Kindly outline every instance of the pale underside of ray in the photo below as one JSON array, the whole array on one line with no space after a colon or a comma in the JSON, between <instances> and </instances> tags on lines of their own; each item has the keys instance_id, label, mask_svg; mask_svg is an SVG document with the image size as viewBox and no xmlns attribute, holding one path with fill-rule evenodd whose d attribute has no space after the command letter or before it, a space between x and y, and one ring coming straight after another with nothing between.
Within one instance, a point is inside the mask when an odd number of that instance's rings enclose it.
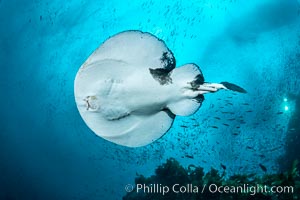
<instances>
[{"instance_id":1,"label":"pale underside of ray","mask_svg":"<svg viewBox=\"0 0 300 200\"><path fill-rule=\"evenodd\" d=\"M204 83L204 78L199 68L194 64L189 64L176 68L175 58L163 41L148 33L144 33L139 31L127 31L118 34L108 39L97 49L93 53L80 68L76 76L74 86L75 98L78 109L83 120L94 133L103 138L117 144L132 147L137 147L149 144L156 140L165 134L171 126L176 115L187 116L196 112L204 99L203 94L216 91L220 89L231 89L240 92L246 92L243 88L227 82L219 84L215 83Z\"/></svg>"},{"instance_id":2,"label":"pale underside of ray","mask_svg":"<svg viewBox=\"0 0 300 200\"><path fill-rule=\"evenodd\" d=\"M83 65L80 69L75 80L75 96L77 105L81 115L88 126L98 135L108 140L121 145L133 147L146 145L160 138L171 126L174 118L173 114L163 108L160 102L169 97L164 94L167 88L162 87L159 82L155 81L149 72L149 68L160 68L167 67L161 59L164 53L173 58L172 54L166 47L163 42L149 34L136 31L132 31L119 34L109 39L94 52ZM156 95L156 92L161 92L160 97ZM87 102L89 107L87 110ZM87 97L90 98L88 102Z\"/></svg>"},{"instance_id":3,"label":"pale underside of ray","mask_svg":"<svg viewBox=\"0 0 300 200\"><path fill-rule=\"evenodd\" d=\"M148 70L150 68L161 68L165 64L161 62L162 53L166 52L170 58L174 58L172 53L163 42L154 36L148 33L144 33L139 31L127 31L118 34L112 37L107 40L97 49L91 55L81 68L83 68L95 62L102 60L113 60L120 61L140 67L142 67ZM173 66L175 68L175 62ZM110 70L114 71L113 69Z\"/></svg>"}]
</instances>

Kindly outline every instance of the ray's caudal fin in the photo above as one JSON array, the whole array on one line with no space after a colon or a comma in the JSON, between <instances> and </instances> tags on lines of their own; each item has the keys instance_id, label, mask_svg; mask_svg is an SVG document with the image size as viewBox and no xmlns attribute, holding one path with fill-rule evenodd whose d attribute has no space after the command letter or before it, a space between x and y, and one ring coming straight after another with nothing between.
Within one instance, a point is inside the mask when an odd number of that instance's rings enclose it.
<instances>
[{"instance_id":1,"label":"ray's caudal fin","mask_svg":"<svg viewBox=\"0 0 300 200\"><path fill-rule=\"evenodd\" d=\"M235 84L227 82L215 83L210 83L204 82L203 84L199 85L198 86L196 90L201 92L200 93L200 94L204 94L214 92L216 92L221 89L230 90L236 92L243 93L247 93L247 91L241 87Z\"/></svg>"},{"instance_id":2,"label":"ray's caudal fin","mask_svg":"<svg viewBox=\"0 0 300 200\"><path fill-rule=\"evenodd\" d=\"M223 82L219 83L226 87L226 89L241 93L247 93L247 91L241 87L232 83L226 82Z\"/></svg>"},{"instance_id":3,"label":"ray's caudal fin","mask_svg":"<svg viewBox=\"0 0 300 200\"><path fill-rule=\"evenodd\" d=\"M241 93L247 93L247 91L241 87L235 84L227 82L215 83L213 83L205 82L204 77L199 67L195 64L189 64L182 66L178 69L177 67L175 71L180 71L181 73L180 75L180 79L187 79L185 80L191 79L192 81L188 83L193 91L198 91L198 95L202 95L208 93L216 92L221 89L224 89L233 91ZM191 78L188 78L189 74Z\"/></svg>"}]
</instances>

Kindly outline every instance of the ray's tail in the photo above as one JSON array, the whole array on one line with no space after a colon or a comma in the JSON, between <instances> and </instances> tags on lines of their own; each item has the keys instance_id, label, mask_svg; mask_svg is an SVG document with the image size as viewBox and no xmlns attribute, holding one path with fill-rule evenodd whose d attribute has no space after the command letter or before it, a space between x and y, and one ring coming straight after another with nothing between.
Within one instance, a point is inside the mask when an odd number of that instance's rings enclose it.
<instances>
[{"instance_id":1,"label":"ray's tail","mask_svg":"<svg viewBox=\"0 0 300 200\"><path fill-rule=\"evenodd\" d=\"M203 94L207 93L216 92L221 89L230 90L236 92L243 93L247 93L247 91L241 87L235 84L227 82L215 83L211 83L205 82L197 87L197 90L201 92Z\"/></svg>"},{"instance_id":2,"label":"ray's tail","mask_svg":"<svg viewBox=\"0 0 300 200\"><path fill-rule=\"evenodd\" d=\"M213 93L218 91L222 89L229 90L241 93L247 93L247 91L241 87L235 84L227 82L213 83L205 82L204 77L201 71L197 65L193 64L188 64L174 69L171 76L172 82L174 84L179 88L179 96L181 97L174 101L168 103L167 107L173 114L181 116L187 116L192 114L196 112L201 106L204 99L204 94Z\"/></svg>"},{"instance_id":3,"label":"ray's tail","mask_svg":"<svg viewBox=\"0 0 300 200\"><path fill-rule=\"evenodd\" d=\"M222 84L226 89L241 93L247 93L247 91L241 87L235 84L227 82L222 82L219 84Z\"/></svg>"}]
</instances>

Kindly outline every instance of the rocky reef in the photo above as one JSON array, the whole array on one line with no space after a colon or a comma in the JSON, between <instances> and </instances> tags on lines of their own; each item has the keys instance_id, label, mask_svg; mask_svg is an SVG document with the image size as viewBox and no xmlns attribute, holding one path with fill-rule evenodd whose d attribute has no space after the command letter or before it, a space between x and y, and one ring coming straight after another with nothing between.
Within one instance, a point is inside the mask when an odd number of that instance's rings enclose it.
<instances>
[{"instance_id":1,"label":"rocky reef","mask_svg":"<svg viewBox=\"0 0 300 200\"><path fill-rule=\"evenodd\" d=\"M169 200L205 200L229 200L233 199L238 200L277 200L300 199L300 188L299 173L297 169L298 161L294 161L291 169L284 173L276 174L269 174L265 173L262 177L255 174L237 174L230 176L226 176L226 166L222 166L223 170L219 171L213 168L208 172L206 174L201 166L190 165L185 168L179 162L173 158L170 158L155 170L155 175L148 177L142 175L138 175L135 180L135 186L132 191L126 194L123 198L123 200L162 200L160 199Z\"/></svg>"}]
</instances>

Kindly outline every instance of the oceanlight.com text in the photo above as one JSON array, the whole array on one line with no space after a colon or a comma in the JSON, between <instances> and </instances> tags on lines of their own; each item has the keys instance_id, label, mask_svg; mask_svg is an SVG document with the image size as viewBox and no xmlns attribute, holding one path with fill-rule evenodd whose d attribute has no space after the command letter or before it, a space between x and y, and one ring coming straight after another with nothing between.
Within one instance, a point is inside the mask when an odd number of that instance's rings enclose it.
<instances>
[{"instance_id":1,"label":"oceanlight.com text","mask_svg":"<svg viewBox=\"0 0 300 200\"><path fill-rule=\"evenodd\" d=\"M176 184L170 186L159 184L148 184L150 185L142 184L138 184L135 186L128 183L125 187L126 192L146 193L157 194L165 195L169 193L183 193L181 194L187 193L191 194L192 193L196 194L199 193L207 193L207 192L211 193L240 194L246 194L255 195L259 193L268 194L290 194L294 193L294 186L276 186L258 185L260 184L255 185L243 184L236 186L219 186L216 184L205 184L201 186L197 185L189 184L184 185Z\"/></svg>"}]
</instances>

